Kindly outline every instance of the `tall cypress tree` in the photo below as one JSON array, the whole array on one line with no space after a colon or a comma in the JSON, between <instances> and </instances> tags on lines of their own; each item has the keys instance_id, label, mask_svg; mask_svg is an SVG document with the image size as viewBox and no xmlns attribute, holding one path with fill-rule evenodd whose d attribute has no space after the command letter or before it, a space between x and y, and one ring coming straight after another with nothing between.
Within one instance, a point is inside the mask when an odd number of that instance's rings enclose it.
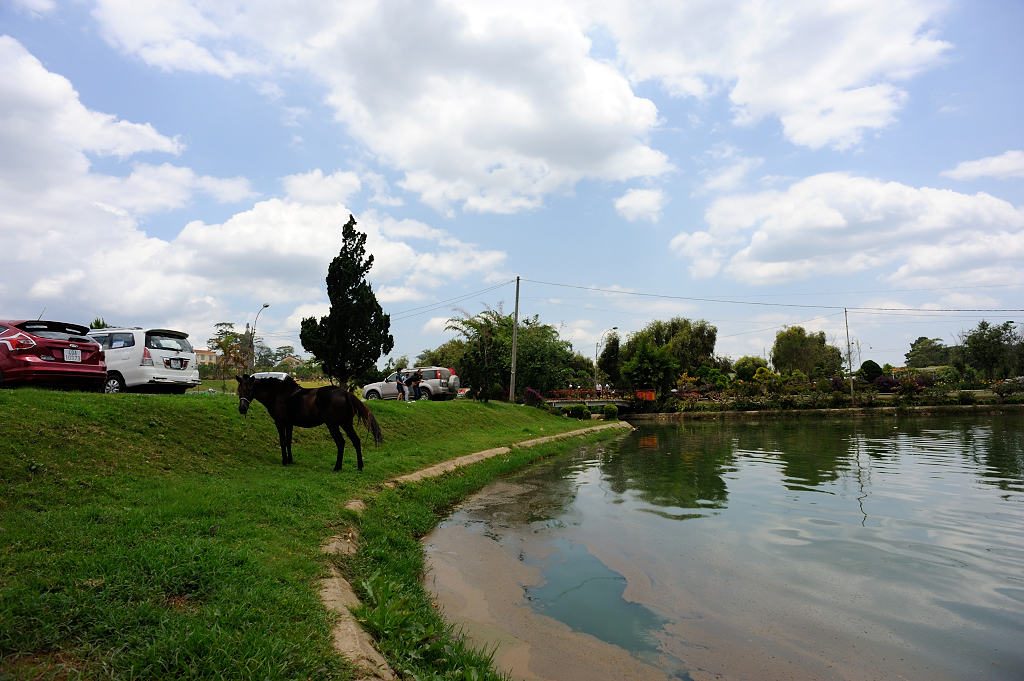
<instances>
[{"instance_id":1,"label":"tall cypress tree","mask_svg":"<svg viewBox=\"0 0 1024 681\"><path fill-rule=\"evenodd\" d=\"M343 244L338 256L331 261L326 279L327 290L331 305L328 315L319 319L313 317L302 319L300 337L303 348L320 361L324 372L343 386L362 374L382 356L391 352L395 341L390 333L390 316L384 313L365 277L373 264L373 254L364 259L366 235L357 230L355 218L351 215L343 229Z\"/></svg>"}]
</instances>

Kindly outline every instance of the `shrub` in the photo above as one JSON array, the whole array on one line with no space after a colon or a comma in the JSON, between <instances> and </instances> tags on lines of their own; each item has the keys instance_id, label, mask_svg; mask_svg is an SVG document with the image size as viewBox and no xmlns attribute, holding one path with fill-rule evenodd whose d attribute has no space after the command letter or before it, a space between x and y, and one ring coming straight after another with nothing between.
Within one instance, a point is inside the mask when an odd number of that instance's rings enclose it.
<instances>
[{"instance_id":1,"label":"shrub","mask_svg":"<svg viewBox=\"0 0 1024 681\"><path fill-rule=\"evenodd\" d=\"M902 397L912 397L917 395L922 390L922 386L918 384L917 380L912 378L908 378L901 381L895 388L895 393Z\"/></svg>"},{"instance_id":2,"label":"shrub","mask_svg":"<svg viewBox=\"0 0 1024 681\"><path fill-rule=\"evenodd\" d=\"M608 421L612 421L617 420L618 416L618 408L616 405L608 404L603 407L603 414L604 420Z\"/></svg>"},{"instance_id":3,"label":"shrub","mask_svg":"<svg viewBox=\"0 0 1024 681\"><path fill-rule=\"evenodd\" d=\"M591 418L591 412L586 406L581 404L562 407L563 414L570 418L581 420L586 420Z\"/></svg>"},{"instance_id":4,"label":"shrub","mask_svg":"<svg viewBox=\"0 0 1024 681\"><path fill-rule=\"evenodd\" d=\"M538 407L544 404L544 399L538 391L528 387L525 391L524 396L524 402L528 405Z\"/></svg>"},{"instance_id":5,"label":"shrub","mask_svg":"<svg viewBox=\"0 0 1024 681\"><path fill-rule=\"evenodd\" d=\"M870 383L883 374L882 368L877 363L872 360L867 360L862 363L858 372L864 379Z\"/></svg>"},{"instance_id":6,"label":"shrub","mask_svg":"<svg viewBox=\"0 0 1024 681\"><path fill-rule=\"evenodd\" d=\"M874 384L879 391L883 393L890 393L899 385L899 381L886 374L875 379Z\"/></svg>"}]
</instances>

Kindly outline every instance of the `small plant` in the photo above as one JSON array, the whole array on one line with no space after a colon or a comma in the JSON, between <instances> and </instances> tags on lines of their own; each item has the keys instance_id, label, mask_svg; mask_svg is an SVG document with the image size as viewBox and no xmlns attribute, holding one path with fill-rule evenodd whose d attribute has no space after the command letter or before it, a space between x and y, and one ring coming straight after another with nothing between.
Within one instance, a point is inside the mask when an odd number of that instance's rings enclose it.
<instances>
[{"instance_id":1,"label":"small plant","mask_svg":"<svg viewBox=\"0 0 1024 681\"><path fill-rule=\"evenodd\" d=\"M544 399L538 391L528 387L525 391L524 396L524 402L530 406L538 407L544 404Z\"/></svg>"},{"instance_id":2,"label":"small plant","mask_svg":"<svg viewBox=\"0 0 1024 681\"><path fill-rule=\"evenodd\" d=\"M614 421L618 419L618 408L616 405L608 404L603 407L603 417L605 421Z\"/></svg>"}]
</instances>

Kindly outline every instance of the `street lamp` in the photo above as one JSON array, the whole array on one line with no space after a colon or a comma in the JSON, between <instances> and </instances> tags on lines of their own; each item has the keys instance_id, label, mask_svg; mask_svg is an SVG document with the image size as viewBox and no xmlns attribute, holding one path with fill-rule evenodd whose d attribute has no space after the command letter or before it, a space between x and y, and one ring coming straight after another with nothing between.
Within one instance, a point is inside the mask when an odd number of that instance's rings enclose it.
<instances>
[{"instance_id":1,"label":"street lamp","mask_svg":"<svg viewBox=\"0 0 1024 681\"><path fill-rule=\"evenodd\" d=\"M614 330L617 330L617 327L613 327L604 331L601 336L599 341L595 345L595 359L594 363L595 369L594 373L595 389L598 384L597 382L598 378L598 358L600 347L603 343L604 338L607 333Z\"/></svg>"},{"instance_id":2,"label":"street lamp","mask_svg":"<svg viewBox=\"0 0 1024 681\"><path fill-rule=\"evenodd\" d=\"M261 308L257 313L253 323L252 334L250 338L251 352L251 358L250 356L251 365L250 369L254 369L255 351L256 323L261 312L265 309L269 307L269 303L264 303Z\"/></svg>"}]
</instances>

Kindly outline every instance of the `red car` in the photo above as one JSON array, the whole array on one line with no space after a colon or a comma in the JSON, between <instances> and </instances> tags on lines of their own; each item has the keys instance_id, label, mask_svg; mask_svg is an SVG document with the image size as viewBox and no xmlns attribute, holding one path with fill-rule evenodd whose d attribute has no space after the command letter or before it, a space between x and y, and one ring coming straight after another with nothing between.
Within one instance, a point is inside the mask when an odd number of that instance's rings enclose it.
<instances>
[{"instance_id":1,"label":"red car","mask_svg":"<svg viewBox=\"0 0 1024 681\"><path fill-rule=\"evenodd\" d=\"M106 367L104 355L98 343L88 335L89 328L83 326L61 322L34 320L0 320L0 384L19 384L23 383L73 386L88 390L103 391L106 375Z\"/></svg>"}]
</instances>

